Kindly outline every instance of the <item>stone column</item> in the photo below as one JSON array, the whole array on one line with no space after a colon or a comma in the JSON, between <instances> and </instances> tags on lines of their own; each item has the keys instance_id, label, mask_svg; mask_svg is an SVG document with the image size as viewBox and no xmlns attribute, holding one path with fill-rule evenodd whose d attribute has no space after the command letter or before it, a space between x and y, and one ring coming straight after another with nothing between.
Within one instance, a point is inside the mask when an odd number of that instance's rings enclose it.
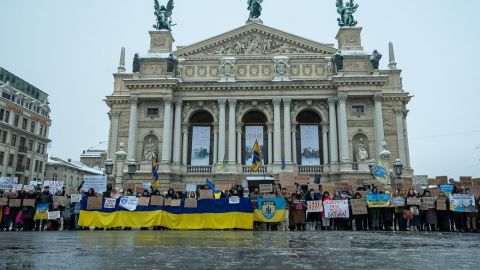
<instances>
[{"instance_id":1,"label":"stone column","mask_svg":"<svg viewBox=\"0 0 480 270\"><path fill-rule=\"evenodd\" d=\"M137 129L138 121L137 123L138 107L138 97L134 96L133 95L130 99L131 104L130 115L129 131L128 146L128 152L127 156L128 160L135 160L136 142Z\"/></svg>"},{"instance_id":2,"label":"stone column","mask_svg":"<svg viewBox=\"0 0 480 270\"><path fill-rule=\"evenodd\" d=\"M328 125L326 124L322 124L322 139L323 157L323 165L328 165L329 161L329 157L328 136Z\"/></svg>"},{"instance_id":3,"label":"stone column","mask_svg":"<svg viewBox=\"0 0 480 270\"><path fill-rule=\"evenodd\" d=\"M297 164L298 163L297 154L297 145L296 132L297 134L296 124L294 124L291 126L291 130L292 150L292 160L293 164Z\"/></svg>"},{"instance_id":4,"label":"stone column","mask_svg":"<svg viewBox=\"0 0 480 270\"><path fill-rule=\"evenodd\" d=\"M271 165L273 164L273 131L272 124L270 123L267 124L268 142L268 164Z\"/></svg>"},{"instance_id":5,"label":"stone column","mask_svg":"<svg viewBox=\"0 0 480 270\"><path fill-rule=\"evenodd\" d=\"M235 110L236 106L236 100L234 99L230 99L228 100L229 106L229 138L228 159L228 163L233 164L235 164L236 156L236 114Z\"/></svg>"},{"instance_id":6,"label":"stone column","mask_svg":"<svg viewBox=\"0 0 480 270\"><path fill-rule=\"evenodd\" d=\"M285 164L291 164L292 162L292 150L291 129L291 99L283 99L284 109L284 148L285 146L284 152L284 156Z\"/></svg>"},{"instance_id":7,"label":"stone column","mask_svg":"<svg viewBox=\"0 0 480 270\"><path fill-rule=\"evenodd\" d=\"M188 139L189 131L188 127L184 127L182 130L183 141L182 154L182 164L184 165L188 165Z\"/></svg>"},{"instance_id":8,"label":"stone column","mask_svg":"<svg viewBox=\"0 0 480 270\"><path fill-rule=\"evenodd\" d=\"M237 152L236 150L237 156L237 162L238 164L242 164L243 163L242 158L242 128L240 127L236 129L237 135ZM240 124L237 126L241 126Z\"/></svg>"},{"instance_id":9,"label":"stone column","mask_svg":"<svg viewBox=\"0 0 480 270\"><path fill-rule=\"evenodd\" d=\"M178 99L175 103L175 114L174 129L174 133L173 137L174 141L173 146L173 162L174 164L178 164L180 163L181 153L181 130L182 108L182 103L183 103L181 99Z\"/></svg>"},{"instance_id":10,"label":"stone column","mask_svg":"<svg viewBox=\"0 0 480 270\"><path fill-rule=\"evenodd\" d=\"M108 158L113 159L114 159L115 155L116 150L117 152L118 136L118 132L119 122L120 112L110 112L109 115L111 123L111 127L110 142L109 149Z\"/></svg>"},{"instance_id":11,"label":"stone column","mask_svg":"<svg viewBox=\"0 0 480 270\"><path fill-rule=\"evenodd\" d=\"M376 94L375 96L374 94L375 120L375 133L376 141L377 155L381 155L380 154L383 149L382 144L384 140L384 128L383 124L382 103L382 94Z\"/></svg>"},{"instance_id":12,"label":"stone column","mask_svg":"<svg viewBox=\"0 0 480 270\"><path fill-rule=\"evenodd\" d=\"M214 141L213 150L213 164L216 164L218 160L218 128L216 125L213 130Z\"/></svg>"},{"instance_id":13,"label":"stone column","mask_svg":"<svg viewBox=\"0 0 480 270\"><path fill-rule=\"evenodd\" d=\"M399 158L402 162L403 163L407 163L405 147L404 129L403 122L403 109L394 109L396 124L397 141L398 147L398 152Z\"/></svg>"},{"instance_id":14,"label":"stone column","mask_svg":"<svg viewBox=\"0 0 480 270\"><path fill-rule=\"evenodd\" d=\"M219 129L218 150L218 163L223 163L223 162L225 158L225 112L226 100L224 99L220 99L219 101L218 99L219 107Z\"/></svg>"},{"instance_id":15,"label":"stone column","mask_svg":"<svg viewBox=\"0 0 480 270\"><path fill-rule=\"evenodd\" d=\"M329 109L329 137L330 145L329 143L330 156L331 160L329 161L333 164L335 164L339 162L338 155L338 149L337 128L336 105L337 98L330 98L328 99Z\"/></svg>"},{"instance_id":16,"label":"stone column","mask_svg":"<svg viewBox=\"0 0 480 270\"><path fill-rule=\"evenodd\" d=\"M162 163L170 163L171 143L171 136L172 132L171 128L172 110L172 97L164 97L164 123L163 132L162 159Z\"/></svg>"},{"instance_id":17,"label":"stone column","mask_svg":"<svg viewBox=\"0 0 480 270\"><path fill-rule=\"evenodd\" d=\"M274 145L274 163L276 164L280 164L281 162L282 155L281 150L281 121L280 109L281 99L279 98L275 98L274 100L273 98L274 112L274 137L273 141Z\"/></svg>"},{"instance_id":18,"label":"stone column","mask_svg":"<svg viewBox=\"0 0 480 270\"><path fill-rule=\"evenodd\" d=\"M409 150L408 131L407 123L406 120L409 110L404 110L403 113L403 120L405 145L406 157L406 166L409 168L411 168Z\"/></svg>"},{"instance_id":19,"label":"stone column","mask_svg":"<svg viewBox=\"0 0 480 270\"><path fill-rule=\"evenodd\" d=\"M349 162L348 138L347 125L347 116L346 107L347 95L345 94L342 94L338 95L338 112L339 124L338 131L339 135L340 153L340 161L343 163Z\"/></svg>"}]
</instances>

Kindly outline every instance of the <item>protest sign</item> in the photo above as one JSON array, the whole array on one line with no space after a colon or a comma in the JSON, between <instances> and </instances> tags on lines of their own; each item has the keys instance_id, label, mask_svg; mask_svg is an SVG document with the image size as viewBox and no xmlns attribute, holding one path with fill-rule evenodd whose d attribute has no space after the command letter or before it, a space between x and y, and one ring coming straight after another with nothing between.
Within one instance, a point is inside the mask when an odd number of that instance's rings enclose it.
<instances>
[{"instance_id":1,"label":"protest sign","mask_svg":"<svg viewBox=\"0 0 480 270\"><path fill-rule=\"evenodd\" d=\"M440 183L439 179L428 179L428 185L431 186L436 186L440 184Z\"/></svg>"},{"instance_id":2,"label":"protest sign","mask_svg":"<svg viewBox=\"0 0 480 270\"><path fill-rule=\"evenodd\" d=\"M104 204L104 208L109 209L114 209L116 206L116 199L112 198L106 198Z\"/></svg>"},{"instance_id":3,"label":"protest sign","mask_svg":"<svg viewBox=\"0 0 480 270\"><path fill-rule=\"evenodd\" d=\"M295 173L287 172L282 172L278 174L279 180L279 182L282 187L285 187L289 185L291 181L295 176L296 175Z\"/></svg>"},{"instance_id":4,"label":"protest sign","mask_svg":"<svg viewBox=\"0 0 480 270\"><path fill-rule=\"evenodd\" d=\"M175 183L170 183L170 188L174 189L175 192L180 191L185 192L186 188L185 190L185 184L183 183L177 183L173 182Z\"/></svg>"},{"instance_id":5,"label":"protest sign","mask_svg":"<svg viewBox=\"0 0 480 270\"><path fill-rule=\"evenodd\" d=\"M170 198L165 198L163 202L163 206L170 206L171 204L172 199Z\"/></svg>"},{"instance_id":6,"label":"protest sign","mask_svg":"<svg viewBox=\"0 0 480 270\"><path fill-rule=\"evenodd\" d=\"M222 181L223 182L216 182L215 184L215 188L218 190L224 191L228 191L232 188L232 184L230 183L226 183Z\"/></svg>"},{"instance_id":7,"label":"protest sign","mask_svg":"<svg viewBox=\"0 0 480 270\"><path fill-rule=\"evenodd\" d=\"M69 199L67 197L63 196L53 196L53 200L54 204L55 202L62 206L68 206L70 203Z\"/></svg>"},{"instance_id":8,"label":"protest sign","mask_svg":"<svg viewBox=\"0 0 480 270\"><path fill-rule=\"evenodd\" d=\"M453 184L440 184L439 187L440 190L444 192L444 194L448 197L450 197L450 194L453 192L454 186Z\"/></svg>"},{"instance_id":9,"label":"protest sign","mask_svg":"<svg viewBox=\"0 0 480 270\"><path fill-rule=\"evenodd\" d=\"M138 204L136 205L141 206L149 206L150 198L151 197L139 197L138 200Z\"/></svg>"},{"instance_id":10,"label":"protest sign","mask_svg":"<svg viewBox=\"0 0 480 270\"><path fill-rule=\"evenodd\" d=\"M431 194L431 197L438 197L439 193L440 193L440 189L438 188L433 188L429 189L429 190Z\"/></svg>"},{"instance_id":11,"label":"protest sign","mask_svg":"<svg viewBox=\"0 0 480 270\"><path fill-rule=\"evenodd\" d=\"M35 191L35 187L33 186L28 185L24 185L23 190L27 192L31 191Z\"/></svg>"},{"instance_id":12,"label":"protest sign","mask_svg":"<svg viewBox=\"0 0 480 270\"><path fill-rule=\"evenodd\" d=\"M8 198L0 198L0 206L8 206Z\"/></svg>"},{"instance_id":13,"label":"protest sign","mask_svg":"<svg viewBox=\"0 0 480 270\"><path fill-rule=\"evenodd\" d=\"M421 207L419 208L426 208L425 210L431 209L435 209L435 204L436 198L434 197L423 197L421 201Z\"/></svg>"},{"instance_id":14,"label":"protest sign","mask_svg":"<svg viewBox=\"0 0 480 270\"><path fill-rule=\"evenodd\" d=\"M456 212L466 212L471 213L476 212L475 199L473 195L469 194L451 194L450 199L450 210Z\"/></svg>"},{"instance_id":15,"label":"protest sign","mask_svg":"<svg viewBox=\"0 0 480 270\"><path fill-rule=\"evenodd\" d=\"M361 199L353 199L351 200L352 214L355 215L364 215L368 214L367 206L365 201Z\"/></svg>"},{"instance_id":16,"label":"protest sign","mask_svg":"<svg viewBox=\"0 0 480 270\"><path fill-rule=\"evenodd\" d=\"M307 211L310 213L323 212L323 204L321 200L316 200L314 201L307 201Z\"/></svg>"},{"instance_id":17,"label":"protest sign","mask_svg":"<svg viewBox=\"0 0 480 270\"><path fill-rule=\"evenodd\" d=\"M229 198L229 204L239 204L240 202L240 198L237 196L232 196L230 197Z\"/></svg>"},{"instance_id":18,"label":"protest sign","mask_svg":"<svg viewBox=\"0 0 480 270\"><path fill-rule=\"evenodd\" d=\"M415 197L407 197L407 205L413 205L420 206L421 204L421 198Z\"/></svg>"},{"instance_id":19,"label":"protest sign","mask_svg":"<svg viewBox=\"0 0 480 270\"><path fill-rule=\"evenodd\" d=\"M212 199L213 197L213 191L210 189L203 189L205 190L200 190L200 195L199 199Z\"/></svg>"},{"instance_id":20,"label":"protest sign","mask_svg":"<svg viewBox=\"0 0 480 270\"><path fill-rule=\"evenodd\" d=\"M136 186L134 190L136 194L144 194L142 193L146 190L142 187Z\"/></svg>"},{"instance_id":21,"label":"protest sign","mask_svg":"<svg viewBox=\"0 0 480 270\"><path fill-rule=\"evenodd\" d=\"M134 196L122 196L121 198L120 196L119 206L130 211L132 211L136 210L138 203L138 198Z\"/></svg>"},{"instance_id":22,"label":"protest sign","mask_svg":"<svg viewBox=\"0 0 480 270\"><path fill-rule=\"evenodd\" d=\"M441 198L437 198L436 203L436 208L437 210L446 211L447 209L447 198L445 197L439 197Z\"/></svg>"},{"instance_id":23,"label":"protest sign","mask_svg":"<svg viewBox=\"0 0 480 270\"><path fill-rule=\"evenodd\" d=\"M61 218L61 214L60 211L48 211L48 220L56 220Z\"/></svg>"},{"instance_id":24,"label":"protest sign","mask_svg":"<svg viewBox=\"0 0 480 270\"><path fill-rule=\"evenodd\" d=\"M16 184L13 189L18 191L22 191L23 189L23 184Z\"/></svg>"},{"instance_id":25,"label":"protest sign","mask_svg":"<svg viewBox=\"0 0 480 270\"><path fill-rule=\"evenodd\" d=\"M394 207L404 207L406 202L405 197L399 196L392 198L391 202L391 206Z\"/></svg>"},{"instance_id":26,"label":"protest sign","mask_svg":"<svg viewBox=\"0 0 480 270\"><path fill-rule=\"evenodd\" d=\"M38 181L36 181L32 180L32 182L31 180L29 185L35 187L38 185Z\"/></svg>"},{"instance_id":27,"label":"protest sign","mask_svg":"<svg viewBox=\"0 0 480 270\"><path fill-rule=\"evenodd\" d=\"M325 183L320 186L322 186L322 190L323 192L327 192L331 195L333 195L334 192L336 188L336 185L333 183Z\"/></svg>"},{"instance_id":28,"label":"protest sign","mask_svg":"<svg viewBox=\"0 0 480 270\"><path fill-rule=\"evenodd\" d=\"M143 183L143 188L150 191L152 186L152 183L150 182L146 182L148 183Z\"/></svg>"},{"instance_id":29,"label":"protest sign","mask_svg":"<svg viewBox=\"0 0 480 270\"><path fill-rule=\"evenodd\" d=\"M349 209L348 200L328 200L323 202L324 212L326 218L349 218Z\"/></svg>"},{"instance_id":30,"label":"protest sign","mask_svg":"<svg viewBox=\"0 0 480 270\"><path fill-rule=\"evenodd\" d=\"M67 195L76 194L78 193L78 188L73 186L67 186L65 189L65 191Z\"/></svg>"},{"instance_id":31,"label":"protest sign","mask_svg":"<svg viewBox=\"0 0 480 270\"><path fill-rule=\"evenodd\" d=\"M184 204L184 208L197 208L197 199L191 198L186 198Z\"/></svg>"},{"instance_id":32,"label":"protest sign","mask_svg":"<svg viewBox=\"0 0 480 270\"><path fill-rule=\"evenodd\" d=\"M389 207L390 205L390 201L391 197L389 195L385 194L378 194L370 193L366 195L366 201L369 208L378 208Z\"/></svg>"},{"instance_id":33,"label":"protest sign","mask_svg":"<svg viewBox=\"0 0 480 270\"><path fill-rule=\"evenodd\" d=\"M88 197L87 200L87 210L98 210L102 209L103 204L102 197Z\"/></svg>"},{"instance_id":34,"label":"protest sign","mask_svg":"<svg viewBox=\"0 0 480 270\"><path fill-rule=\"evenodd\" d=\"M480 198L480 186L471 186L470 188L471 194L475 196L475 198L478 198L476 199Z\"/></svg>"},{"instance_id":35,"label":"protest sign","mask_svg":"<svg viewBox=\"0 0 480 270\"><path fill-rule=\"evenodd\" d=\"M186 191L189 192L196 192L197 188L197 184L186 184Z\"/></svg>"},{"instance_id":36,"label":"protest sign","mask_svg":"<svg viewBox=\"0 0 480 270\"><path fill-rule=\"evenodd\" d=\"M260 183L259 188L260 193L268 193L273 192L273 185L271 184L261 184Z\"/></svg>"},{"instance_id":37,"label":"protest sign","mask_svg":"<svg viewBox=\"0 0 480 270\"><path fill-rule=\"evenodd\" d=\"M342 192L345 191L350 191L352 190L352 186L351 183L347 182L344 182L340 183L340 189Z\"/></svg>"},{"instance_id":38,"label":"protest sign","mask_svg":"<svg viewBox=\"0 0 480 270\"><path fill-rule=\"evenodd\" d=\"M10 199L9 202L9 207L21 207L21 201L23 200L19 199Z\"/></svg>"},{"instance_id":39,"label":"protest sign","mask_svg":"<svg viewBox=\"0 0 480 270\"><path fill-rule=\"evenodd\" d=\"M50 194L54 195L59 191L61 192L64 185L64 182L62 181L53 181L45 180L43 184L43 187L49 187L49 190Z\"/></svg>"},{"instance_id":40,"label":"protest sign","mask_svg":"<svg viewBox=\"0 0 480 270\"><path fill-rule=\"evenodd\" d=\"M35 199L23 199L23 206L26 207L34 207L35 205Z\"/></svg>"},{"instance_id":41,"label":"protest sign","mask_svg":"<svg viewBox=\"0 0 480 270\"><path fill-rule=\"evenodd\" d=\"M177 199L172 199L170 205L172 207L180 207L181 205L181 200Z\"/></svg>"},{"instance_id":42,"label":"protest sign","mask_svg":"<svg viewBox=\"0 0 480 270\"><path fill-rule=\"evenodd\" d=\"M462 176L458 177L460 178L460 184L464 186L471 186L472 184L472 177L468 176Z\"/></svg>"},{"instance_id":43,"label":"protest sign","mask_svg":"<svg viewBox=\"0 0 480 270\"><path fill-rule=\"evenodd\" d=\"M319 193L320 191L319 184L311 183L308 185L308 189L309 191L313 189L315 193Z\"/></svg>"},{"instance_id":44,"label":"protest sign","mask_svg":"<svg viewBox=\"0 0 480 270\"><path fill-rule=\"evenodd\" d=\"M133 191L135 191L136 187L136 184L134 183L124 183L123 185L123 189L125 192L129 190L130 188Z\"/></svg>"},{"instance_id":45,"label":"protest sign","mask_svg":"<svg viewBox=\"0 0 480 270\"><path fill-rule=\"evenodd\" d=\"M295 193L297 191L297 187L295 186L288 186L286 187L287 193Z\"/></svg>"},{"instance_id":46,"label":"protest sign","mask_svg":"<svg viewBox=\"0 0 480 270\"><path fill-rule=\"evenodd\" d=\"M71 202L73 203L77 203L81 202L82 196L81 194L71 194Z\"/></svg>"},{"instance_id":47,"label":"protest sign","mask_svg":"<svg viewBox=\"0 0 480 270\"><path fill-rule=\"evenodd\" d=\"M163 197L161 196L156 195L152 195L150 199L150 205L155 206L162 206L163 204Z\"/></svg>"},{"instance_id":48,"label":"protest sign","mask_svg":"<svg viewBox=\"0 0 480 270\"><path fill-rule=\"evenodd\" d=\"M107 176L92 175L86 176L88 175L84 176L84 181L82 191L87 192L90 188L94 188L95 193L102 193L106 191L107 180Z\"/></svg>"},{"instance_id":49,"label":"protest sign","mask_svg":"<svg viewBox=\"0 0 480 270\"><path fill-rule=\"evenodd\" d=\"M0 190L9 190L13 189L18 182L18 177L0 177Z\"/></svg>"}]
</instances>

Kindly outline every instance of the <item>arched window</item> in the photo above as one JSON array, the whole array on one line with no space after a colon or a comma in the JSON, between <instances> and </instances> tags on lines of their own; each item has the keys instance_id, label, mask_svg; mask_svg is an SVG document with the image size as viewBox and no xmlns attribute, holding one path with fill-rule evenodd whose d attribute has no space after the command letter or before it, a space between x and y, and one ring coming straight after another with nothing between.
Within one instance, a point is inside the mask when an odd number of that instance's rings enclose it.
<instances>
[{"instance_id":1,"label":"arched window","mask_svg":"<svg viewBox=\"0 0 480 270\"><path fill-rule=\"evenodd\" d=\"M323 160L321 149L321 119L319 115L315 112L310 110L304 110L298 114L296 119L297 123L297 134L300 135L296 137L297 159L297 164L309 166L318 166L322 164Z\"/></svg>"},{"instance_id":2,"label":"arched window","mask_svg":"<svg viewBox=\"0 0 480 270\"><path fill-rule=\"evenodd\" d=\"M243 126L242 139L242 165L251 165L252 161L252 156L253 152L252 149L257 139L259 144L264 164L269 164L268 150L268 146L267 125L266 127L267 119L265 114L259 111L251 111L244 115L242 119Z\"/></svg>"},{"instance_id":3,"label":"arched window","mask_svg":"<svg viewBox=\"0 0 480 270\"><path fill-rule=\"evenodd\" d=\"M189 144L190 146L188 154L188 165L197 166L207 166L213 164L213 124L214 120L212 115L207 111L200 111L192 115L190 119L189 136Z\"/></svg>"}]
</instances>

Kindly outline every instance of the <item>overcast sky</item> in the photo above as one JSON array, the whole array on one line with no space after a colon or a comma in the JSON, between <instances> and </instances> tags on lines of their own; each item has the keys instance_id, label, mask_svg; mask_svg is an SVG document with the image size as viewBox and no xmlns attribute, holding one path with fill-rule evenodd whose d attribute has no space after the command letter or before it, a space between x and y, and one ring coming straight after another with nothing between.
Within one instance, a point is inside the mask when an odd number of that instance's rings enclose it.
<instances>
[{"instance_id":1,"label":"overcast sky","mask_svg":"<svg viewBox=\"0 0 480 270\"><path fill-rule=\"evenodd\" d=\"M153 0L41 0L0 0L0 65L46 92L50 95L51 116L53 121L50 137L53 141L49 150L50 155L78 160L81 151L108 139L109 122L107 115L108 109L103 99L113 91L113 73L118 65L120 48L125 45L127 54L127 67L130 72L134 52L146 53L149 45L149 32L155 22L153 14ZM416 174L460 176L465 174L480 177L480 89L478 81L480 76L478 47L480 43L480 33L477 14L480 9L480 0L446 1L431 0L413 1L383 0L356 0L360 5L355 17L363 28L362 39L364 48L368 53L377 48L384 56L380 65L386 69L388 58L388 41L394 42L398 67L403 70L404 88L414 96L408 107L410 111L408 121L411 160ZM244 24L248 16L246 0L176 0L173 18L178 25L173 28L175 46L187 45L222 33ZM335 0L264 0L262 18L266 25L324 43L335 43L335 36L338 30ZM163 5L168 0L159 0Z\"/></svg>"}]
</instances>

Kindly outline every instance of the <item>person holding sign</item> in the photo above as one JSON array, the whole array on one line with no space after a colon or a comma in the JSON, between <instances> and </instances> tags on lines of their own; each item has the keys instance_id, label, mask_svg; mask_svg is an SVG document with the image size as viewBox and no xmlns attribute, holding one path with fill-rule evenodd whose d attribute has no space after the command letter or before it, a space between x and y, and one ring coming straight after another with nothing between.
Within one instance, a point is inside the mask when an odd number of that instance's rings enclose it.
<instances>
[{"instance_id":1,"label":"person holding sign","mask_svg":"<svg viewBox=\"0 0 480 270\"><path fill-rule=\"evenodd\" d=\"M469 232L477 232L477 227L476 222L477 224L477 218L478 210L476 207L477 204L478 206L478 200L474 199L473 199L475 203L474 202L473 208L476 209L472 212L469 212L465 213L466 219L466 230ZM470 194L471 192L469 188L466 188L465 190L465 194Z\"/></svg>"},{"instance_id":2,"label":"person holding sign","mask_svg":"<svg viewBox=\"0 0 480 270\"><path fill-rule=\"evenodd\" d=\"M380 217L381 209L379 208L370 208L369 211L370 220L371 224L371 230L379 230L380 226ZM374 195L379 195L378 188L374 186L371 190L369 194Z\"/></svg>"},{"instance_id":3,"label":"person holding sign","mask_svg":"<svg viewBox=\"0 0 480 270\"><path fill-rule=\"evenodd\" d=\"M307 216L306 221L309 226L307 226L308 230L316 230L317 224L317 223L319 220L320 216L320 212L308 212ZM310 190L306 197L307 205L309 201L318 201L319 199L315 193L314 189L310 189Z\"/></svg>"},{"instance_id":4,"label":"person holding sign","mask_svg":"<svg viewBox=\"0 0 480 270\"><path fill-rule=\"evenodd\" d=\"M49 190L49 186L45 186L43 192L37 197L36 201L35 206L37 209L34 219L35 219L35 231L43 231L46 224L47 217L46 214L45 207L47 211L48 209L53 202L53 198Z\"/></svg>"},{"instance_id":5,"label":"person holding sign","mask_svg":"<svg viewBox=\"0 0 480 270\"><path fill-rule=\"evenodd\" d=\"M437 214L435 208L435 203L434 205L435 198L432 198L429 190L425 190L422 197L424 208L428 208L426 210L420 211L422 212L425 224L425 229L428 231L436 231L437 223ZM429 202L434 202L432 203L427 203Z\"/></svg>"},{"instance_id":6,"label":"person holding sign","mask_svg":"<svg viewBox=\"0 0 480 270\"><path fill-rule=\"evenodd\" d=\"M35 214L35 210L34 203L31 205L27 205L27 200L31 202L34 202L37 196L36 195L34 191L35 190L31 190L24 196L22 212L23 227L23 231L31 231L35 228L34 227L35 224L33 219Z\"/></svg>"},{"instance_id":7,"label":"person holding sign","mask_svg":"<svg viewBox=\"0 0 480 270\"><path fill-rule=\"evenodd\" d=\"M440 191L435 203L438 220L438 227L439 231L446 232L450 232L450 214L448 208L449 210L449 201L444 192Z\"/></svg>"},{"instance_id":8,"label":"person holding sign","mask_svg":"<svg viewBox=\"0 0 480 270\"><path fill-rule=\"evenodd\" d=\"M47 223L47 231L58 231L60 227L60 216L58 219L48 220ZM54 202L50 208L49 207L49 212L61 212L62 210L60 206L59 206L57 202Z\"/></svg>"},{"instance_id":9,"label":"person holding sign","mask_svg":"<svg viewBox=\"0 0 480 270\"><path fill-rule=\"evenodd\" d=\"M302 191L301 190L297 190L295 195L293 199L292 210L291 208L292 213L293 221L296 227L296 230L301 230L305 231L306 215L305 215L307 207L307 205L305 199L302 195Z\"/></svg>"},{"instance_id":10,"label":"person holding sign","mask_svg":"<svg viewBox=\"0 0 480 270\"><path fill-rule=\"evenodd\" d=\"M412 218L407 218L407 226L410 232L411 231L418 231L418 227L420 222L420 213L418 207L420 206L414 202L418 200L418 197L415 193L414 189L412 187L408 192L406 200L407 201L406 205L409 212L410 212L410 217Z\"/></svg>"},{"instance_id":11,"label":"person holding sign","mask_svg":"<svg viewBox=\"0 0 480 270\"><path fill-rule=\"evenodd\" d=\"M368 230L368 213L366 207L366 201L363 209L365 214L355 214L354 212L353 216L355 221L355 225L356 231L364 231ZM355 195L354 199L357 200L361 200L362 198L361 194L358 191Z\"/></svg>"},{"instance_id":12,"label":"person holding sign","mask_svg":"<svg viewBox=\"0 0 480 270\"><path fill-rule=\"evenodd\" d=\"M20 224L18 224L17 219L18 214L21 210L21 199L18 195L17 191L13 190L10 194L9 199L9 204L10 210L9 214L10 218L10 222L12 225L12 231L17 230ZM10 226L10 224L7 225L7 231ZM19 202L19 204L14 204L13 202Z\"/></svg>"},{"instance_id":13,"label":"person holding sign","mask_svg":"<svg viewBox=\"0 0 480 270\"><path fill-rule=\"evenodd\" d=\"M322 229L326 230L330 230L330 218L326 217L325 217L325 211L321 212L322 220ZM329 200L333 200L333 199L330 195L328 191L325 191L323 194L322 198L322 202L328 201Z\"/></svg>"}]
</instances>

